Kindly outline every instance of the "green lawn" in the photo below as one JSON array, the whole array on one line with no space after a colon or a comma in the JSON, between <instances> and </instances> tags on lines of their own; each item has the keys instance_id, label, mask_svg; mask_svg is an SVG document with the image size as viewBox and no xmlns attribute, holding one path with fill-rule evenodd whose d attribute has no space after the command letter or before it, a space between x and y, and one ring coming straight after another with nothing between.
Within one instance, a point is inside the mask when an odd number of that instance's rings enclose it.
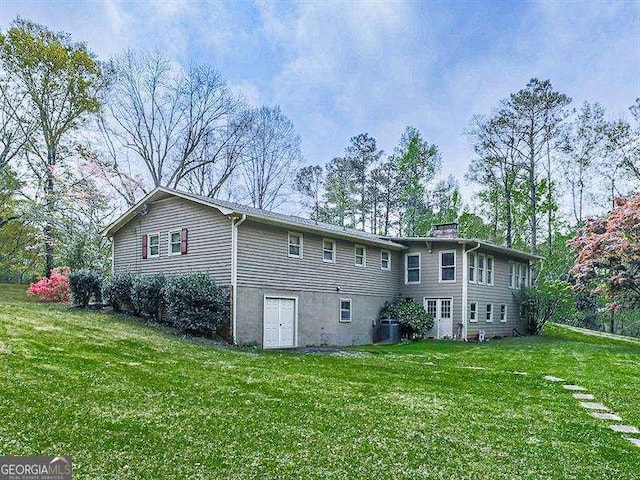
<instances>
[{"instance_id":1,"label":"green lawn","mask_svg":"<svg viewBox=\"0 0 640 480\"><path fill-rule=\"evenodd\" d=\"M0 455L72 455L75 478L409 478L496 478L621 479L640 478L640 449L606 427L606 422L591 417L561 386L542 379L548 373L582 385L631 424L640 426L640 343L585 335L551 326L544 337L497 341L479 345L432 341L408 345L360 348L333 355L310 355L288 352L255 352L218 348L185 341L122 317L68 310L61 306L39 304L25 296L25 287L0 286Z\"/></svg>"}]
</instances>

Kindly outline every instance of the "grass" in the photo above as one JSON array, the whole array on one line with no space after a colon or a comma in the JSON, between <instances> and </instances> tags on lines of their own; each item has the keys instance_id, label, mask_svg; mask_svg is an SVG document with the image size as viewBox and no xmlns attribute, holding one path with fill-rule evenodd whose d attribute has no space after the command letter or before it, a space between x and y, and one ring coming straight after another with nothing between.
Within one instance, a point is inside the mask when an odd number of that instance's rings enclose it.
<instances>
[{"instance_id":1,"label":"grass","mask_svg":"<svg viewBox=\"0 0 640 480\"><path fill-rule=\"evenodd\" d=\"M331 355L308 355L290 352L255 352L213 347L181 340L130 319L36 303L24 295L25 287L0 286L0 455L71 455L74 460L74 478L242 478L439 478L623 479L640 478L640 449L606 427L606 422L592 418L562 386L542 380L548 373L582 385L629 423L640 427L640 344L595 336L551 325L542 337L469 344L433 341L408 345L362 347Z\"/></svg>"}]
</instances>

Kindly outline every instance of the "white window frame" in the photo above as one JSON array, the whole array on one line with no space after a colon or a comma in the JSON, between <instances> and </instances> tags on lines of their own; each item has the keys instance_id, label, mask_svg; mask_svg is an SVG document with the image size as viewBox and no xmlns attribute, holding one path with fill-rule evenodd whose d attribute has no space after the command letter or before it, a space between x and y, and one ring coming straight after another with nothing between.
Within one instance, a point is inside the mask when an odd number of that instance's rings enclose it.
<instances>
[{"instance_id":1,"label":"white window frame","mask_svg":"<svg viewBox=\"0 0 640 480\"><path fill-rule=\"evenodd\" d=\"M510 289L515 289L515 263L513 260L509 260L508 263L509 286Z\"/></svg>"},{"instance_id":2,"label":"white window frame","mask_svg":"<svg viewBox=\"0 0 640 480\"><path fill-rule=\"evenodd\" d=\"M338 317L339 323L352 323L353 315L353 303L351 298L340 298L338 307L339 307ZM342 316L342 312L347 310L342 308L343 301L344 302L348 302L349 306L349 319L347 320L343 320Z\"/></svg>"},{"instance_id":3,"label":"white window frame","mask_svg":"<svg viewBox=\"0 0 640 480\"><path fill-rule=\"evenodd\" d=\"M518 262L516 264L516 289L520 290L522 287L522 263Z\"/></svg>"},{"instance_id":4,"label":"white window frame","mask_svg":"<svg viewBox=\"0 0 640 480\"><path fill-rule=\"evenodd\" d=\"M526 264L523 264L523 282L525 287L529 287L530 285L530 265Z\"/></svg>"},{"instance_id":5,"label":"white window frame","mask_svg":"<svg viewBox=\"0 0 640 480\"><path fill-rule=\"evenodd\" d=\"M288 257L293 258L303 258L303 234L301 233L290 231L288 234L287 251ZM291 244L291 236L293 235L299 237L299 245ZM291 253L291 246L299 246L299 254L297 255Z\"/></svg>"},{"instance_id":6,"label":"white window frame","mask_svg":"<svg viewBox=\"0 0 640 480\"><path fill-rule=\"evenodd\" d=\"M439 252L439 283L456 283L456 250L443 250ZM453 265L449 266L443 266L442 261L443 254L447 253L453 253ZM453 280L443 280L442 278L443 268L453 268Z\"/></svg>"},{"instance_id":7,"label":"white window frame","mask_svg":"<svg viewBox=\"0 0 640 480\"><path fill-rule=\"evenodd\" d=\"M494 286L495 266L495 260L494 256L488 255L485 258L485 284L489 286ZM491 269L489 269L489 261L491 261Z\"/></svg>"},{"instance_id":8,"label":"white window frame","mask_svg":"<svg viewBox=\"0 0 640 480\"><path fill-rule=\"evenodd\" d=\"M477 256L477 284L485 285L486 277L486 255L478 253ZM482 267L480 266L480 262L482 262Z\"/></svg>"},{"instance_id":9,"label":"white window frame","mask_svg":"<svg viewBox=\"0 0 640 480\"><path fill-rule=\"evenodd\" d=\"M477 283L477 256L476 252L469 252L468 255L469 273L468 271L469 277L469 283L473 283L473 284Z\"/></svg>"},{"instance_id":10,"label":"white window frame","mask_svg":"<svg viewBox=\"0 0 640 480\"><path fill-rule=\"evenodd\" d=\"M380 269L386 271L392 270L391 269L391 251L382 249L380 252ZM383 267L383 258L382 258L384 253L388 254L387 255L387 267Z\"/></svg>"},{"instance_id":11,"label":"white window frame","mask_svg":"<svg viewBox=\"0 0 640 480\"><path fill-rule=\"evenodd\" d=\"M507 304L501 304L500 307L500 322L505 324L508 320L508 308Z\"/></svg>"},{"instance_id":12,"label":"white window frame","mask_svg":"<svg viewBox=\"0 0 640 480\"><path fill-rule=\"evenodd\" d=\"M365 245L359 244L355 244L354 247L354 264L355 266L364 268L366 265L367 249ZM357 252L359 247L360 248L362 249L362 263L360 264L359 265L358 260L359 256Z\"/></svg>"},{"instance_id":13,"label":"white window frame","mask_svg":"<svg viewBox=\"0 0 640 480\"><path fill-rule=\"evenodd\" d=\"M421 252L413 252L411 253L405 253L405 285L416 285L421 283ZM409 277L408 258L411 256L418 256L418 281L409 281L408 278Z\"/></svg>"},{"instance_id":14,"label":"white window frame","mask_svg":"<svg viewBox=\"0 0 640 480\"><path fill-rule=\"evenodd\" d=\"M469 315L469 322L472 323L477 323L477 319L478 307L477 309L478 303L476 302L470 302Z\"/></svg>"},{"instance_id":15,"label":"white window frame","mask_svg":"<svg viewBox=\"0 0 640 480\"><path fill-rule=\"evenodd\" d=\"M327 238L323 238L322 245L322 258L323 262L328 263L336 263L336 250L337 248L336 241L332 239ZM332 245L332 259L330 260L326 259L325 256L325 243L329 241Z\"/></svg>"},{"instance_id":16,"label":"white window frame","mask_svg":"<svg viewBox=\"0 0 640 480\"><path fill-rule=\"evenodd\" d=\"M492 323L493 321L493 315L494 311L493 307L493 303L487 303L485 309L485 323ZM488 318L487 316L488 313Z\"/></svg>"},{"instance_id":17,"label":"white window frame","mask_svg":"<svg viewBox=\"0 0 640 480\"><path fill-rule=\"evenodd\" d=\"M156 232L158 233L151 233L147 234L147 258L159 258L161 249L160 246L161 241L160 243L161 236L160 232ZM157 236L158 238L158 253L154 255L151 254L151 237L153 236Z\"/></svg>"},{"instance_id":18,"label":"white window frame","mask_svg":"<svg viewBox=\"0 0 640 480\"><path fill-rule=\"evenodd\" d=\"M182 232L183 228L178 230L170 230L168 233L168 256L172 256L181 255L182 253ZM179 241L178 243L179 247L178 252L172 252L172 248L173 244L171 238L173 234L178 234L179 236Z\"/></svg>"}]
</instances>

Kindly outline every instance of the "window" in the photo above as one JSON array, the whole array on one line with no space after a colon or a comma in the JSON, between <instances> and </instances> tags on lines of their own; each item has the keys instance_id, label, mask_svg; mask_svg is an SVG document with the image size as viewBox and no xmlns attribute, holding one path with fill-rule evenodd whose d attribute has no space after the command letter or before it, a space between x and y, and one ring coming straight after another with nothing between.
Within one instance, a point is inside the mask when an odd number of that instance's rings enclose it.
<instances>
[{"instance_id":1,"label":"window","mask_svg":"<svg viewBox=\"0 0 640 480\"><path fill-rule=\"evenodd\" d=\"M518 289L522 288L522 264L518 263L516 263L516 288Z\"/></svg>"},{"instance_id":2,"label":"window","mask_svg":"<svg viewBox=\"0 0 640 480\"><path fill-rule=\"evenodd\" d=\"M426 299L426 310L429 315L435 320L437 316L437 300L435 299Z\"/></svg>"},{"instance_id":3,"label":"window","mask_svg":"<svg viewBox=\"0 0 640 480\"><path fill-rule=\"evenodd\" d=\"M452 300L446 299L441 299L440 302L440 318L445 319L453 318L452 317Z\"/></svg>"},{"instance_id":4,"label":"window","mask_svg":"<svg viewBox=\"0 0 640 480\"><path fill-rule=\"evenodd\" d=\"M472 283L476 283L476 257L477 257L475 252L470 252L468 257L469 263L469 282Z\"/></svg>"},{"instance_id":5,"label":"window","mask_svg":"<svg viewBox=\"0 0 640 480\"><path fill-rule=\"evenodd\" d=\"M390 251L386 250L381 250L380 255L380 268L383 270L390 270L391 268L391 260Z\"/></svg>"},{"instance_id":6,"label":"window","mask_svg":"<svg viewBox=\"0 0 640 480\"><path fill-rule=\"evenodd\" d=\"M486 317L485 319L488 323L493 321L493 305L491 304L487 304L486 307Z\"/></svg>"},{"instance_id":7,"label":"window","mask_svg":"<svg viewBox=\"0 0 640 480\"><path fill-rule=\"evenodd\" d=\"M508 305L502 304L500 308L500 322L507 322L507 306Z\"/></svg>"},{"instance_id":8,"label":"window","mask_svg":"<svg viewBox=\"0 0 640 480\"><path fill-rule=\"evenodd\" d=\"M352 322L352 299L340 299L340 311L339 322Z\"/></svg>"},{"instance_id":9,"label":"window","mask_svg":"<svg viewBox=\"0 0 640 480\"><path fill-rule=\"evenodd\" d=\"M288 235L288 257L301 258L303 257L303 239L302 234L290 232Z\"/></svg>"},{"instance_id":10,"label":"window","mask_svg":"<svg viewBox=\"0 0 640 480\"><path fill-rule=\"evenodd\" d=\"M440 282L455 282L455 251L440 251Z\"/></svg>"},{"instance_id":11,"label":"window","mask_svg":"<svg viewBox=\"0 0 640 480\"><path fill-rule=\"evenodd\" d=\"M525 264L523 264L523 284L526 288L527 287L530 285L529 280L529 265Z\"/></svg>"},{"instance_id":12,"label":"window","mask_svg":"<svg viewBox=\"0 0 640 480\"><path fill-rule=\"evenodd\" d=\"M146 237L148 237L148 257L159 257L160 239L160 234L158 233L156 234L150 234Z\"/></svg>"},{"instance_id":13,"label":"window","mask_svg":"<svg viewBox=\"0 0 640 480\"><path fill-rule=\"evenodd\" d=\"M486 283L485 282L485 255L483 254L478 254L477 258L478 262L478 274L477 283L482 284Z\"/></svg>"},{"instance_id":14,"label":"window","mask_svg":"<svg viewBox=\"0 0 640 480\"><path fill-rule=\"evenodd\" d=\"M355 265L358 266L366 267L366 247L362 245L355 245L354 249L355 259Z\"/></svg>"},{"instance_id":15,"label":"window","mask_svg":"<svg viewBox=\"0 0 640 480\"><path fill-rule=\"evenodd\" d=\"M515 287L515 266L513 261L509 260L508 262L509 278L509 288L514 289Z\"/></svg>"},{"instance_id":16,"label":"window","mask_svg":"<svg viewBox=\"0 0 640 480\"><path fill-rule=\"evenodd\" d=\"M486 256L486 284L489 285L493 285L494 267L494 257L490 256Z\"/></svg>"},{"instance_id":17,"label":"window","mask_svg":"<svg viewBox=\"0 0 640 480\"><path fill-rule=\"evenodd\" d=\"M477 303L475 302L471 302L470 306L469 315L469 321L472 322L477 322Z\"/></svg>"},{"instance_id":18,"label":"window","mask_svg":"<svg viewBox=\"0 0 640 480\"><path fill-rule=\"evenodd\" d=\"M336 245L335 241L327 239L323 239L323 261L328 262L335 263L336 253L335 255Z\"/></svg>"},{"instance_id":19,"label":"window","mask_svg":"<svg viewBox=\"0 0 640 480\"><path fill-rule=\"evenodd\" d=\"M405 284L419 284L421 280L421 257L420 253L415 253L411 254L406 254L405 257L406 264L405 279Z\"/></svg>"},{"instance_id":20,"label":"window","mask_svg":"<svg viewBox=\"0 0 640 480\"><path fill-rule=\"evenodd\" d=\"M182 238L181 231L170 231L169 234L169 242L168 255L180 255L181 253Z\"/></svg>"}]
</instances>

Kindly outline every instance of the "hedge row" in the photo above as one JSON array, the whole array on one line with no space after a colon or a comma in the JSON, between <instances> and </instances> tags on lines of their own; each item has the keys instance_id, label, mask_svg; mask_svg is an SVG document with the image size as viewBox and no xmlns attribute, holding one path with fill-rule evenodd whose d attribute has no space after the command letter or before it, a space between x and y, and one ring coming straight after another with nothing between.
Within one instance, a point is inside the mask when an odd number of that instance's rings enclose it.
<instances>
[{"instance_id":1,"label":"hedge row","mask_svg":"<svg viewBox=\"0 0 640 480\"><path fill-rule=\"evenodd\" d=\"M211 337L217 335L220 329L227 326L230 314L228 298L209 275L199 273L173 277L158 275L137 276L129 273L120 273L104 279L97 273L84 270L73 272L69 279L74 304L86 308L91 300L111 305L115 312L129 312L137 316L143 316L175 327L181 332L194 335Z\"/></svg>"}]
</instances>

